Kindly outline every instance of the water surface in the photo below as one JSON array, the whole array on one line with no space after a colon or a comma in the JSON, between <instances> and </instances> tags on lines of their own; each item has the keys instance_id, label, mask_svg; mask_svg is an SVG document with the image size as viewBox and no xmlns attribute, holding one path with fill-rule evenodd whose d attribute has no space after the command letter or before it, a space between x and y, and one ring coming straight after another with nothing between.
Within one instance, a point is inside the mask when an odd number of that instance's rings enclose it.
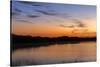
<instances>
[{"instance_id":1,"label":"water surface","mask_svg":"<svg viewBox=\"0 0 100 67\"><path fill-rule=\"evenodd\" d=\"M58 44L60 45L56 44L53 44L49 46L43 47L34 48L34 47L29 48L19 49L15 50L12 54L12 65L34 65L49 64L64 63L79 62L81 62L88 61L86 62L91 61L95 61L96 59L96 43L94 42L80 42L82 43L74 44Z\"/></svg>"}]
</instances>

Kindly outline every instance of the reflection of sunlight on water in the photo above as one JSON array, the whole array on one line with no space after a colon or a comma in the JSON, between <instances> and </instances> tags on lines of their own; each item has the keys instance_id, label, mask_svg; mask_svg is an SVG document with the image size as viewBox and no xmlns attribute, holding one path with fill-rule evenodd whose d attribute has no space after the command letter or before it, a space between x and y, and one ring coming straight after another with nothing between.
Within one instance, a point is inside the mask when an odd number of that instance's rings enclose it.
<instances>
[{"instance_id":1,"label":"reflection of sunlight on water","mask_svg":"<svg viewBox=\"0 0 100 67\"><path fill-rule=\"evenodd\" d=\"M94 42L82 42L84 43L76 44L68 44L56 45L52 45L47 47L33 48L20 49L15 51L12 56L13 60L12 58L14 64L18 64L22 65L25 64L23 65L34 64L45 64L54 63L58 63L73 62L88 61L95 61L96 59L96 43Z\"/></svg>"}]
</instances>

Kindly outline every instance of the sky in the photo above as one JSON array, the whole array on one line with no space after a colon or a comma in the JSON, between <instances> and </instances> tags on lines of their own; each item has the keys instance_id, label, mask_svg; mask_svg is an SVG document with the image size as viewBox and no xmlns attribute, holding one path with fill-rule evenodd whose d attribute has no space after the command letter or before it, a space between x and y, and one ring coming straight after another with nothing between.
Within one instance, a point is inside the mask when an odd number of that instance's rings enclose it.
<instances>
[{"instance_id":1,"label":"sky","mask_svg":"<svg viewBox=\"0 0 100 67\"><path fill-rule=\"evenodd\" d=\"M96 6L88 5L83 5L69 4L53 3L34 2L22 1L12 1L11 4L11 9L12 7L11 12L12 28L12 32L11 32L12 34L23 35L39 36L44 37L51 37L68 36L74 36L85 37L90 36L88 37L96 36Z\"/></svg>"}]
</instances>

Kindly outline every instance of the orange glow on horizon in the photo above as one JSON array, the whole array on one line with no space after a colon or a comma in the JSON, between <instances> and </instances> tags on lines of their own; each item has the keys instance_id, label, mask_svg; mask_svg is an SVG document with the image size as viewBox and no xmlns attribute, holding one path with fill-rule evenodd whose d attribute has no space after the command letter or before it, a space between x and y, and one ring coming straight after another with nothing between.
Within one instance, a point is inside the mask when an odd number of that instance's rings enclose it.
<instances>
[{"instance_id":1,"label":"orange glow on horizon","mask_svg":"<svg viewBox=\"0 0 100 67\"><path fill-rule=\"evenodd\" d=\"M36 36L47 37L51 37L66 36L72 36L85 37L89 37L96 36L96 26L94 21L92 22L90 23L92 24L87 24L88 27L84 28L65 28L57 26L50 24L48 24L44 23L46 24L39 23L41 24L36 23L38 24L34 24L20 23L18 25L16 21L16 23L12 23L12 32L13 34L22 35L27 35ZM73 30L77 30L75 31L73 33ZM54 24L57 22L53 23L55 22L52 23Z\"/></svg>"}]
</instances>

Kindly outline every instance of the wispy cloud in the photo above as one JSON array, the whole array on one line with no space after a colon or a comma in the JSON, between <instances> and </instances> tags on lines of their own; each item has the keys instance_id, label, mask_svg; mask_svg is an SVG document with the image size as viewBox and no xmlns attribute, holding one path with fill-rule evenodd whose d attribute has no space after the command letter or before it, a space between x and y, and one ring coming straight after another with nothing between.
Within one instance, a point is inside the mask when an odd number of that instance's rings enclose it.
<instances>
[{"instance_id":1,"label":"wispy cloud","mask_svg":"<svg viewBox=\"0 0 100 67\"><path fill-rule=\"evenodd\" d=\"M41 18L44 14L44 17L46 14L49 18L49 16L53 16L55 18L56 16L57 19L56 20L59 21L61 20L63 22L62 20L64 20L64 18L68 18L70 16L68 14L60 13L60 12L50 8L50 4L49 6L48 3L43 3L39 2L41 3L37 2L33 2L21 1L16 1L20 3L20 4L24 4L21 6L25 6L25 8L29 8L28 7L32 9L32 10L29 11L32 12L31 15L29 12L28 14L29 10L27 13L27 9L26 11L17 7L12 6L15 8L11 11L15 12L11 15L18 16L16 17L21 16L22 16L30 18L35 18L33 19L37 18ZM33 7L31 6L35 6L35 8ZM18 4L18 3L17 2L17 4ZM27 5L27 6L26 7L26 5ZM30 6L32 7L29 7ZM40 7L37 7L38 6ZM41 9L40 10L40 8L41 8ZM42 8L43 8L43 9L42 10ZM59 18L60 18L60 19L59 20ZM52 20L52 19L51 18L51 20ZM55 21L55 20L54 20L54 21Z\"/></svg>"},{"instance_id":2,"label":"wispy cloud","mask_svg":"<svg viewBox=\"0 0 100 67\"><path fill-rule=\"evenodd\" d=\"M22 16L20 15L25 14L23 15L29 18L37 18L41 16L37 15L34 15L25 13L24 12L20 10L21 9L16 9L16 7L13 11L12 13L11 11L12 17L14 15L15 16L19 15ZM22 12L24 13L22 13L20 12Z\"/></svg>"},{"instance_id":3,"label":"wispy cloud","mask_svg":"<svg viewBox=\"0 0 100 67\"><path fill-rule=\"evenodd\" d=\"M22 4L26 4L30 5L35 3L35 2L23 1L17 1L17 2Z\"/></svg>"},{"instance_id":4,"label":"wispy cloud","mask_svg":"<svg viewBox=\"0 0 100 67\"><path fill-rule=\"evenodd\" d=\"M77 27L86 27L86 25L80 20L76 19L72 19L74 23L75 23Z\"/></svg>"},{"instance_id":5,"label":"wispy cloud","mask_svg":"<svg viewBox=\"0 0 100 67\"><path fill-rule=\"evenodd\" d=\"M16 16L21 15L21 12L23 12L19 9L15 8L11 10L11 14L12 16Z\"/></svg>"},{"instance_id":6,"label":"wispy cloud","mask_svg":"<svg viewBox=\"0 0 100 67\"><path fill-rule=\"evenodd\" d=\"M27 17L32 18L37 18L41 16L35 15L29 15L28 13Z\"/></svg>"},{"instance_id":7,"label":"wispy cloud","mask_svg":"<svg viewBox=\"0 0 100 67\"><path fill-rule=\"evenodd\" d=\"M67 28L74 28L74 25L66 25L61 24L58 26L62 27Z\"/></svg>"},{"instance_id":8,"label":"wispy cloud","mask_svg":"<svg viewBox=\"0 0 100 67\"><path fill-rule=\"evenodd\" d=\"M79 31L79 29L75 29L71 31L73 32L71 33L75 33Z\"/></svg>"},{"instance_id":9,"label":"wispy cloud","mask_svg":"<svg viewBox=\"0 0 100 67\"><path fill-rule=\"evenodd\" d=\"M56 12L52 12L44 10L35 10L35 11L45 15L57 15L57 13Z\"/></svg>"},{"instance_id":10,"label":"wispy cloud","mask_svg":"<svg viewBox=\"0 0 100 67\"><path fill-rule=\"evenodd\" d=\"M25 9L21 9L14 7L14 11L13 9L14 13L13 11L12 15L21 15L24 14L24 17L31 18L31 19L35 18L33 19L37 18L41 18L43 15L46 16L44 15L48 16L48 17L50 20L51 21L55 21L58 22L56 21L61 22L65 22L66 19L69 19L73 21L74 22L70 22L74 24L73 25L71 24L66 25L62 24L59 24L60 27L69 28L79 27L83 28L86 27L86 23L85 25L81 20L77 19L74 19L72 15L69 15L67 12L65 13L60 12L52 8L51 10L50 6L50 4L48 8L48 3L44 3L34 2L20 1L16 1L19 2L21 4L25 4L21 6L25 6L25 8L29 8L27 7L31 8L31 10L29 11L25 10L27 11L25 12L24 13ZM42 7L46 7L46 9L39 9ZM50 17L53 16L54 18L55 19L49 18L49 17L50 15ZM29 7L31 6L35 6L35 8L33 7ZM27 3L28 7L26 6ZM20 16L16 16L18 17ZM43 20L45 20L44 18ZM24 22L26 22L25 20ZM38 6L40 7L37 7Z\"/></svg>"},{"instance_id":11,"label":"wispy cloud","mask_svg":"<svg viewBox=\"0 0 100 67\"><path fill-rule=\"evenodd\" d=\"M21 15L19 13L15 12L11 12L11 13L12 16L17 15Z\"/></svg>"},{"instance_id":12,"label":"wispy cloud","mask_svg":"<svg viewBox=\"0 0 100 67\"><path fill-rule=\"evenodd\" d=\"M17 19L16 21L24 23L31 23L34 24L32 22L25 20L21 19Z\"/></svg>"},{"instance_id":13,"label":"wispy cloud","mask_svg":"<svg viewBox=\"0 0 100 67\"><path fill-rule=\"evenodd\" d=\"M85 33L88 32L88 29L74 29L73 28L72 33L77 33L81 32Z\"/></svg>"},{"instance_id":14,"label":"wispy cloud","mask_svg":"<svg viewBox=\"0 0 100 67\"><path fill-rule=\"evenodd\" d=\"M32 2L24 1L18 1L19 3L28 5L37 6L46 6L42 3L36 2Z\"/></svg>"},{"instance_id":15,"label":"wispy cloud","mask_svg":"<svg viewBox=\"0 0 100 67\"><path fill-rule=\"evenodd\" d=\"M23 12L23 11L17 8L13 9L17 12Z\"/></svg>"},{"instance_id":16,"label":"wispy cloud","mask_svg":"<svg viewBox=\"0 0 100 67\"><path fill-rule=\"evenodd\" d=\"M60 27L69 28L76 28L74 27L79 28L83 28L87 27L86 24L81 21L81 20L71 18L69 19L73 21L69 23L68 21L68 25L63 24L59 24Z\"/></svg>"},{"instance_id":17,"label":"wispy cloud","mask_svg":"<svg viewBox=\"0 0 100 67\"><path fill-rule=\"evenodd\" d=\"M44 10L40 9L34 9L34 11L39 12L41 14L50 16L54 16L59 18L60 16L60 19L65 18L70 18L71 16L66 13L62 13L52 9L53 10L47 10L49 9Z\"/></svg>"}]
</instances>

